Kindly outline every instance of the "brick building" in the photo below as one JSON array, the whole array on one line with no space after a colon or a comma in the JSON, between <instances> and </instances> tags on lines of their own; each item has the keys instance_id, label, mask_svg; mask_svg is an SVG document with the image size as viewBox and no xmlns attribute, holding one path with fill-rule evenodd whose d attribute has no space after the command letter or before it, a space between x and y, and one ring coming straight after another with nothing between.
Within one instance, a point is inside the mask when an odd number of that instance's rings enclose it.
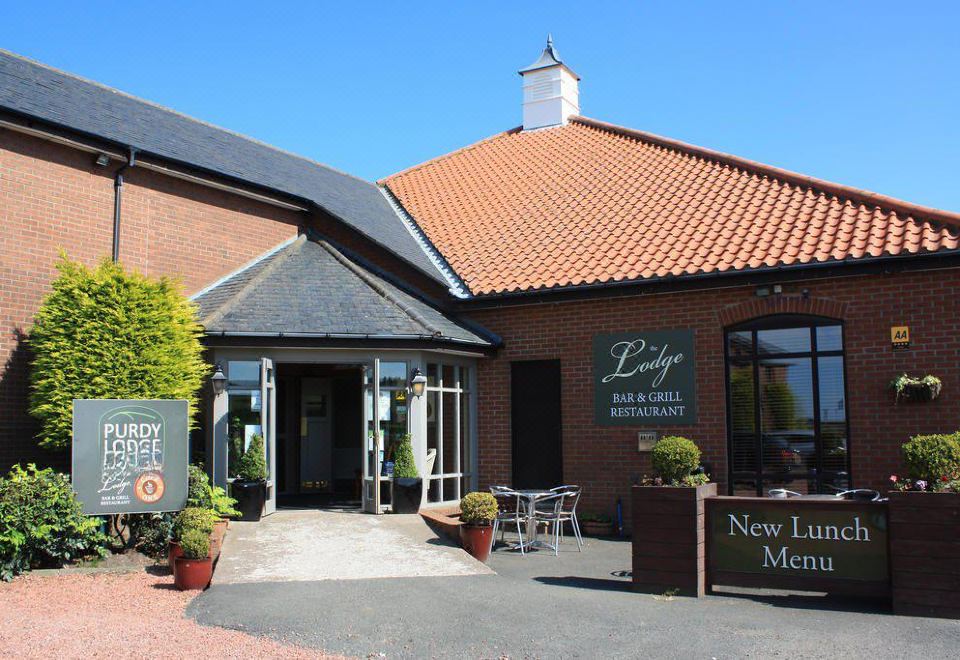
<instances>
[{"instance_id":1,"label":"brick building","mask_svg":"<svg viewBox=\"0 0 960 660\"><path fill-rule=\"evenodd\" d=\"M649 438L678 433L699 442L710 474L728 492L756 495L776 486L804 492L882 486L899 465L898 446L913 433L955 430L960 425L956 286L960 283L960 216L853 189L580 116L577 77L549 43L537 62L523 70L524 125L372 184L14 55L0 52L0 364L0 462L67 462L35 449L35 426L26 412L29 354L23 340L51 279L59 249L88 263L109 255L149 275L177 275L197 302L210 358L230 379L225 395L207 395L202 430L194 444L219 483L230 479L232 452L255 431L268 436L271 498L360 499L365 509L378 512L385 503L382 466L399 436L410 431L429 503L455 500L465 491L497 483L532 486L582 483L586 508L609 513L631 483L650 472ZM900 373L940 377L944 394L932 402L896 402L887 384ZM910 345L894 348L890 328L909 326ZM407 384L420 372L427 380L424 396L411 396Z\"/></svg>"}]
</instances>

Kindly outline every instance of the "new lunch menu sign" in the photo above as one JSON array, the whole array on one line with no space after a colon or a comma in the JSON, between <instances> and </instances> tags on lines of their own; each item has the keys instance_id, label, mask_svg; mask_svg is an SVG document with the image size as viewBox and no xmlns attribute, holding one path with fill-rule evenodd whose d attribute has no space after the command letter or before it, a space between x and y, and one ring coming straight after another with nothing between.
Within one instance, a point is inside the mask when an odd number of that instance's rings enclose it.
<instances>
[{"instance_id":1,"label":"new lunch menu sign","mask_svg":"<svg viewBox=\"0 0 960 660\"><path fill-rule=\"evenodd\" d=\"M101 515L173 511L182 509L186 502L188 483L188 405L186 400L73 400L72 483L86 515Z\"/></svg>"},{"instance_id":2,"label":"new lunch menu sign","mask_svg":"<svg viewBox=\"0 0 960 660\"><path fill-rule=\"evenodd\" d=\"M595 421L601 425L686 425L696 423L694 331L690 329L677 329L596 335L593 339L593 372L595 399Z\"/></svg>"}]
</instances>

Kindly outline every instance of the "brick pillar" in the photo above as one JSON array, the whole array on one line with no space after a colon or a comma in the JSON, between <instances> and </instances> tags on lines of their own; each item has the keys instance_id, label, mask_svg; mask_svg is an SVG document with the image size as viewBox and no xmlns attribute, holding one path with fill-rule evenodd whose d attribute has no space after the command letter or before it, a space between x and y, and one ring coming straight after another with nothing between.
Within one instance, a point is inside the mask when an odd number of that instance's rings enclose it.
<instances>
[{"instance_id":1,"label":"brick pillar","mask_svg":"<svg viewBox=\"0 0 960 660\"><path fill-rule=\"evenodd\" d=\"M697 487L657 487L633 486L632 491L633 544L633 587L636 591L659 594L674 590L680 595L703 597L706 591L705 533L705 515L704 498L717 496L717 485L712 483Z\"/></svg>"}]
</instances>

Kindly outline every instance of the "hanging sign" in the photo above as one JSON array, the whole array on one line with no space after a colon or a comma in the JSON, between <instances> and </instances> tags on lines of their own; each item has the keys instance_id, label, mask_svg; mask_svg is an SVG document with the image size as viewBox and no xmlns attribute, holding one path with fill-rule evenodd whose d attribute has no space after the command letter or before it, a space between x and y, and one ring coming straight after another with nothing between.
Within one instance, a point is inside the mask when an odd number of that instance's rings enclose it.
<instances>
[{"instance_id":1,"label":"hanging sign","mask_svg":"<svg viewBox=\"0 0 960 660\"><path fill-rule=\"evenodd\" d=\"M174 511L182 509L186 503L188 483L187 474L189 446L188 433L188 406L186 400L73 400L72 484L86 515L101 515Z\"/></svg>"},{"instance_id":2,"label":"hanging sign","mask_svg":"<svg viewBox=\"0 0 960 660\"><path fill-rule=\"evenodd\" d=\"M601 425L687 425L696 423L694 331L689 329L668 330L597 335L593 338L593 378L595 401L595 422Z\"/></svg>"}]
</instances>

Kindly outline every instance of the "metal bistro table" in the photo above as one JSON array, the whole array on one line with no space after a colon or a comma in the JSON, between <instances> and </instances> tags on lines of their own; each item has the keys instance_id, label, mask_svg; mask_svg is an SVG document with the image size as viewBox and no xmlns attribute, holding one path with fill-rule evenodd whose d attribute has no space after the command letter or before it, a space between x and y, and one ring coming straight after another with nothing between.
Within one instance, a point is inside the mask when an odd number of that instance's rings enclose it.
<instances>
[{"instance_id":1,"label":"metal bistro table","mask_svg":"<svg viewBox=\"0 0 960 660\"><path fill-rule=\"evenodd\" d=\"M527 513L526 532L526 538L522 544L524 551L540 548L555 549L553 545L538 539L537 522L535 517L536 513L536 504L538 500L556 494L550 490L540 489L521 489L514 491L521 495L526 502ZM511 547L518 550L521 546L521 543L514 543Z\"/></svg>"}]
</instances>

